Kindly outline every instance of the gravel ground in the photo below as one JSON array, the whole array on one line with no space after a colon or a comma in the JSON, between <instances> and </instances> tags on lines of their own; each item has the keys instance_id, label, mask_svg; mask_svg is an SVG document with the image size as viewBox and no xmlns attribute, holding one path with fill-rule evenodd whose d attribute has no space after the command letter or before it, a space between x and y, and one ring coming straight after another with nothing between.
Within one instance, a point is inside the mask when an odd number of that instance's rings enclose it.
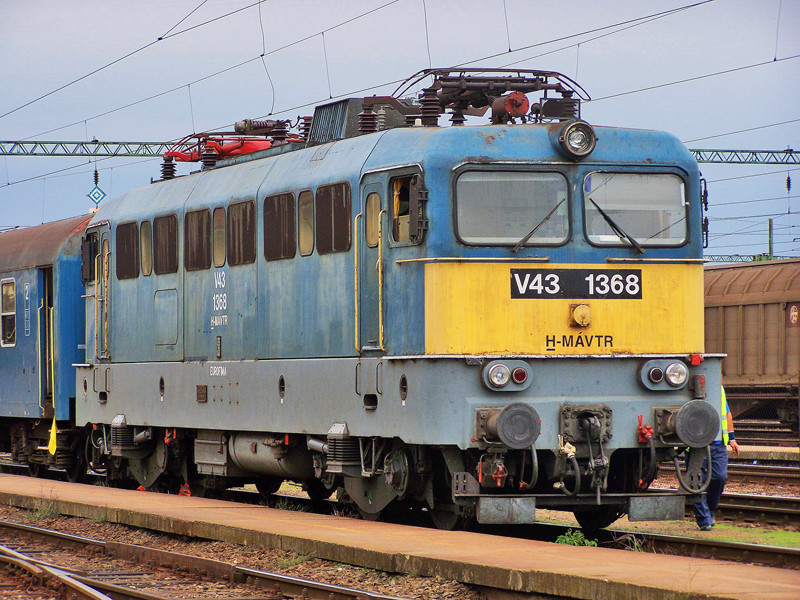
<instances>
[{"instance_id":1,"label":"gravel ground","mask_svg":"<svg viewBox=\"0 0 800 600\"><path fill-rule=\"evenodd\" d=\"M9 507L0 507L0 518L102 540L111 540L169 550L219 560L252 568L337 584L364 590L416 599L469 600L485 600L485 596L477 590L463 584L438 578L417 577L379 572L363 568L321 560L284 551L247 547L217 541L195 540L186 541L182 538L105 522L31 512ZM714 532L700 532L692 520L657 523L630 523L623 517L612 528L691 536L706 535L718 537L722 528L715 528ZM725 491L752 494L800 496L800 486L752 485L729 483ZM724 527L726 538L752 542L755 525L742 523L740 527L732 526ZM542 520L572 525L578 525L571 513L537 510L537 517ZM654 485L658 487L677 487L675 477L667 475L658 479ZM287 484L280 490L284 493L303 495L298 486Z\"/></svg>"},{"instance_id":2,"label":"gravel ground","mask_svg":"<svg viewBox=\"0 0 800 600\"><path fill-rule=\"evenodd\" d=\"M124 542L223 561L246 567L320 581L390 595L423 600L434 598L444 600L485 600L485 596L470 586L436 577L417 577L379 572L370 569L326 561L285 551L248 547L223 542L203 540L184 540L178 537L145 530L134 529L127 526L78 518L42 514L9 507L0 507L0 519L27 524L100 540Z\"/></svg>"}]
</instances>

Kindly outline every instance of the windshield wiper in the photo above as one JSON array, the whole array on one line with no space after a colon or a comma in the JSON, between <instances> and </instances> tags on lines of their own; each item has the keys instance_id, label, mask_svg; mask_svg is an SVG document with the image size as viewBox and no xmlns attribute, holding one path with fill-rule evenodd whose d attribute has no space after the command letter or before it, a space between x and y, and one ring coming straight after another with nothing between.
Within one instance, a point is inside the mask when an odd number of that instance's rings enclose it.
<instances>
[{"instance_id":1,"label":"windshield wiper","mask_svg":"<svg viewBox=\"0 0 800 600\"><path fill-rule=\"evenodd\" d=\"M527 242L544 223L546 223L561 205L566 201L566 197L561 199L541 221L527 234L512 248L512 253L518 253L522 246L526 244Z\"/></svg>"},{"instance_id":2,"label":"windshield wiper","mask_svg":"<svg viewBox=\"0 0 800 600\"><path fill-rule=\"evenodd\" d=\"M627 240L631 245L637 249L640 254L644 254L645 252L644 248L630 235L623 230L607 213L603 211L593 199L589 198L589 200L595 207L614 232L621 240Z\"/></svg>"}]
</instances>

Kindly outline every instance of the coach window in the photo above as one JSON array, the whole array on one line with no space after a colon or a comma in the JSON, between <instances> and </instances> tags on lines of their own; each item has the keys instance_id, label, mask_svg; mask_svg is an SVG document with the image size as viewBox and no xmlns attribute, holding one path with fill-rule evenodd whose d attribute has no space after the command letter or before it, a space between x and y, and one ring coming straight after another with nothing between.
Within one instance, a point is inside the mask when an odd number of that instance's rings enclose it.
<instances>
[{"instance_id":1,"label":"coach window","mask_svg":"<svg viewBox=\"0 0 800 600\"><path fill-rule=\"evenodd\" d=\"M606 246L680 246L687 240L686 206L684 184L682 178L672 174L606 173L595 172L586 176L583 187L587 238L591 244Z\"/></svg>"},{"instance_id":2,"label":"coach window","mask_svg":"<svg viewBox=\"0 0 800 600\"><path fill-rule=\"evenodd\" d=\"M325 254L348 251L350 247L350 224L351 202L349 185L345 182L321 187L317 189L315 206L316 212L316 230L317 250L319 254Z\"/></svg>"},{"instance_id":3,"label":"coach window","mask_svg":"<svg viewBox=\"0 0 800 600\"><path fill-rule=\"evenodd\" d=\"M2 330L2 338L0 338L0 344L4 347L14 346L16 341L16 335L15 280L4 280L1 285L2 291L2 299L0 303L0 318Z\"/></svg>"},{"instance_id":4,"label":"coach window","mask_svg":"<svg viewBox=\"0 0 800 600\"><path fill-rule=\"evenodd\" d=\"M380 198L379 193L372 192L367 195L365 210L365 236L366 242L369 247L377 247L379 240L380 214Z\"/></svg>"},{"instance_id":5,"label":"coach window","mask_svg":"<svg viewBox=\"0 0 800 600\"><path fill-rule=\"evenodd\" d=\"M296 251L295 216L295 202L293 193L283 193L265 198L264 205L264 255L267 260L275 260L295 257Z\"/></svg>"},{"instance_id":6,"label":"coach window","mask_svg":"<svg viewBox=\"0 0 800 600\"><path fill-rule=\"evenodd\" d=\"M148 220L141 222L140 229L140 240L141 262L141 270L143 276L149 276L152 271L152 229L151 222Z\"/></svg>"},{"instance_id":7,"label":"coach window","mask_svg":"<svg viewBox=\"0 0 800 600\"><path fill-rule=\"evenodd\" d=\"M305 256L309 255L313 252L314 244L314 207L313 196L311 192L307 190L300 192L298 200L298 208L299 250L301 255Z\"/></svg>"},{"instance_id":8,"label":"coach window","mask_svg":"<svg viewBox=\"0 0 800 600\"><path fill-rule=\"evenodd\" d=\"M176 215L169 215L155 218L153 224L154 248L154 272L159 275L173 273L177 272L178 266L178 221Z\"/></svg>"},{"instance_id":9,"label":"coach window","mask_svg":"<svg viewBox=\"0 0 800 600\"><path fill-rule=\"evenodd\" d=\"M129 279L138 277L139 273L139 236L138 225L134 222L120 224L116 229L116 273L117 279Z\"/></svg>"},{"instance_id":10,"label":"coach window","mask_svg":"<svg viewBox=\"0 0 800 600\"><path fill-rule=\"evenodd\" d=\"M213 213L213 254L214 266L218 268L225 266L226 254L226 216L224 207L216 207Z\"/></svg>"},{"instance_id":11,"label":"coach window","mask_svg":"<svg viewBox=\"0 0 800 600\"><path fill-rule=\"evenodd\" d=\"M461 173L455 183L457 235L463 243L471 245L534 246L562 244L567 241L569 233L568 186L566 178L559 173L543 172L474 170Z\"/></svg>"},{"instance_id":12,"label":"coach window","mask_svg":"<svg viewBox=\"0 0 800 600\"><path fill-rule=\"evenodd\" d=\"M228 265L233 266L254 263L256 254L256 214L254 201L248 201L229 205L228 209L227 232L227 249Z\"/></svg>"},{"instance_id":13,"label":"coach window","mask_svg":"<svg viewBox=\"0 0 800 600\"><path fill-rule=\"evenodd\" d=\"M211 213L209 209L200 210L187 212L185 216L184 233L184 266L187 271L191 271L207 269L211 266Z\"/></svg>"}]
</instances>

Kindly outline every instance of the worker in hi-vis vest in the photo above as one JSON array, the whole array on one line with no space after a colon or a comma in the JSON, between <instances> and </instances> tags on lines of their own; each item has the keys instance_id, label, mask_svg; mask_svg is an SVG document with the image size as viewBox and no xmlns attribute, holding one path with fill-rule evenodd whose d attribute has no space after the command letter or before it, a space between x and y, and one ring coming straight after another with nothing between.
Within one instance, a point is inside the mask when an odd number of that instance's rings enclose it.
<instances>
[{"instance_id":1,"label":"worker in hi-vis vest","mask_svg":"<svg viewBox=\"0 0 800 600\"><path fill-rule=\"evenodd\" d=\"M732 415L727 402L724 388L721 388L721 418L722 437L721 441L714 441L711 446L711 476L707 492L701 497L701 501L693 505L697 524L702 531L710 531L715 524L714 515L716 511L727 480L727 473L728 461L727 448L729 444L735 456L739 455L740 450L735 438ZM704 474L708 471L707 459L702 466Z\"/></svg>"}]
</instances>

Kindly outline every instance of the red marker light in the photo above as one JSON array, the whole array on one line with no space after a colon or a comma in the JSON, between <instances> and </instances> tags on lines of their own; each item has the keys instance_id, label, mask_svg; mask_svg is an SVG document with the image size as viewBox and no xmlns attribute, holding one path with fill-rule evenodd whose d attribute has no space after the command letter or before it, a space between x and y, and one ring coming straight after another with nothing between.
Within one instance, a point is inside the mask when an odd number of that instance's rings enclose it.
<instances>
[{"instance_id":1,"label":"red marker light","mask_svg":"<svg viewBox=\"0 0 800 600\"><path fill-rule=\"evenodd\" d=\"M512 373L512 377L513 381L517 384L523 384L527 379L528 375L526 370L521 367L516 367Z\"/></svg>"},{"instance_id":2,"label":"red marker light","mask_svg":"<svg viewBox=\"0 0 800 600\"><path fill-rule=\"evenodd\" d=\"M699 354L691 354L690 357L690 364L693 366L698 366L703 362L704 358Z\"/></svg>"}]
</instances>

